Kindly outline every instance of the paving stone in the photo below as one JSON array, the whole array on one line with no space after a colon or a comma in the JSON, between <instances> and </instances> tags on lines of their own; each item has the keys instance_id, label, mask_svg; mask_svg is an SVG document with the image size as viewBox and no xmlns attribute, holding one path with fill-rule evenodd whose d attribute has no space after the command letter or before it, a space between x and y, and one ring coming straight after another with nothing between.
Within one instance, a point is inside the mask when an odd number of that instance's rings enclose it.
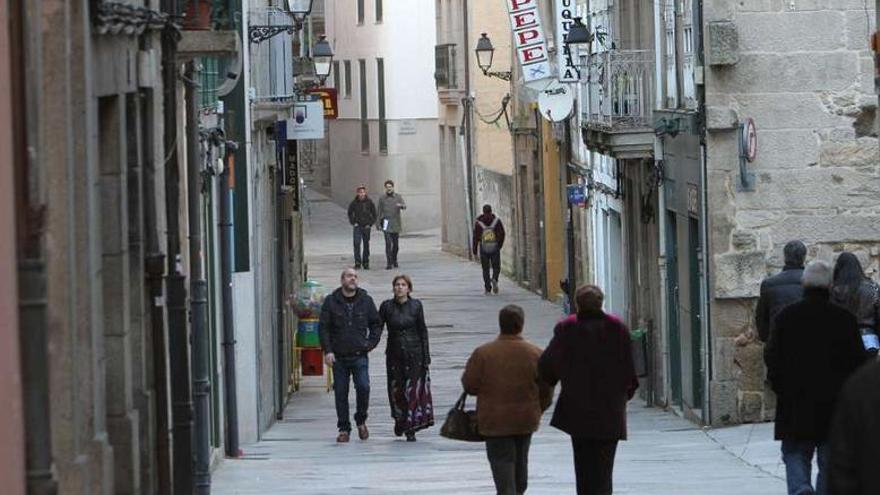
<instances>
[{"instance_id":1,"label":"paving stone","mask_svg":"<svg viewBox=\"0 0 880 495\"><path fill-rule=\"evenodd\" d=\"M540 346L547 346L561 309L503 278L500 295L484 296L479 264L439 251L439 230L432 230L400 238L400 270L384 270L384 246L380 235L372 237L371 271L360 271L360 282L378 302L390 296L392 274L408 273L414 281L414 296L423 300L430 335L432 359L431 374L437 426L419 433L417 443L408 443L393 435L385 384L384 357L379 349L371 354L370 369L372 387L369 424L372 436L365 442L355 439L345 445L335 444L336 422L332 394L325 393L322 377L308 377L303 388L292 397L283 417L263 435L261 442L241 446L246 456L239 460L224 459L214 473L212 491L215 495L320 494L481 494L495 493L483 444L451 441L438 436L439 425L460 392L460 376L467 357L474 347L496 337L497 312L504 304L520 304L526 311L525 337ZM629 440L619 445L615 473L615 493L644 495L663 494L776 494L785 491L782 477L731 454L724 444L747 445L754 429L751 425L725 429L723 440L712 438L707 432L667 411L647 407L636 399L629 406ZM312 194L311 216L305 242L310 275L330 287L336 287L342 267L352 264L350 229L342 209ZM571 448L568 436L549 426L549 410L531 445L529 494L575 494ZM771 440L756 455L779 451Z\"/></svg>"}]
</instances>

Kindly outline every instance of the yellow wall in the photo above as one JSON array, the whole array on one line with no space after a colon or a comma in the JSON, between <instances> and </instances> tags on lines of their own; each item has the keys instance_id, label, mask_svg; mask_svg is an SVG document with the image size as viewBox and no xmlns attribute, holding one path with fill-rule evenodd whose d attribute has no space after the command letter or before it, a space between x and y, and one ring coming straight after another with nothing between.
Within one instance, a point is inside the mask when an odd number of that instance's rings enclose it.
<instances>
[{"instance_id":1,"label":"yellow wall","mask_svg":"<svg viewBox=\"0 0 880 495\"><path fill-rule=\"evenodd\" d=\"M470 23L471 27L470 51L472 86L475 112L491 121L501 107L502 98L510 92L510 83L497 78L491 78L483 75L473 51L482 31L487 33L495 49L492 71L506 71L511 69L511 31L505 3L497 0L490 1L481 0L469 2L471 9ZM503 115L494 126L484 123L478 115L474 115L475 155L476 165L501 174L512 175L514 167L512 138ZM509 105L508 114L512 113Z\"/></svg>"},{"instance_id":2,"label":"yellow wall","mask_svg":"<svg viewBox=\"0 0 880 495\"><path fill-rule=\"evenodd\" d=\"M541 119L541 128L543 144L542 157L543 167L545 255L548 291L547 299L554 300L561 294L559 287L559 281L564 278L566 273L565 258L565 220L561 214L562 210L562 200L560 188L560 169L559 165L560 155L559 146L554 138L551 125L548 121Z\"/></svg>"}]
</instances>

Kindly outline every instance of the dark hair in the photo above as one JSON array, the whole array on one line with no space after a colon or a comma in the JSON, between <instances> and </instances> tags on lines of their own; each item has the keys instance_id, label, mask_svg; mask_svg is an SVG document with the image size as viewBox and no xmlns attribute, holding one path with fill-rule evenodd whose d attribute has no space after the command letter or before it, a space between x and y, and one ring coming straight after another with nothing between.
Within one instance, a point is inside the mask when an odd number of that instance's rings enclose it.
<instances>
[{"instance_id":1,"label":"dark hair","mask_svg":"<svg viewBox=\"0 0 880 495\"><path fill-rule=\"evenodd\" d=\"M491 205L487 204L484 204L482 208L482 212L485 214L490 214L492 213L492 209Z\"/></svg>"},{"instance_id":2,"label":"dark hair","mask_svg":"<svg viewBox=\"0 0 880 495\"><path fill-rule=\"evenodd\" d=\"M396 285L397 281L401 279L405 281L410 291L414 290L413 289L413 285L411 279L408 275L404 274L399 274L394 277L392 281L392 288Z\"/></svg>"},{"instance_id":3,"label":"dark hair","mask_svg":"<svg viewBox=\"0 0 880 495\"><path fill-rule=\"evenodd\" d=\"M577 311L579 313L588 313L601 311L604 300L604 293L597 285L585 285L578 288L575 296Z\"/></svg>"},{"instance_id":4,"label":"dark hair","mask_svg":"<svg viewBox=\"0 0 880 495\"><path fill-rule=\"evenodd\" d=\"M806 248L802 241L794 240L789 242L783 247L784 261L786 266L797 267L803 267L806 255Z\"/></svg>"},{"instance_id":5,"label":"dark hair","mask_svg":"<svg viewBox=\"0 0 880 495\"><path fill-rule=\"evenodd\" d=\"M514 335L518 334L522 331L524 324L524 314L523 310L520 306L511 304L502 308L499 313L499 319L500 333L508 335Z\"/></svg>"},{"instance_id":6,"label":"dark hair","mask_svg":"<svg viewBox=\"0 0 880 495\"><path fill-rule=\"evenodd\" d=\"M836 261L834 268L833 275L832 296L834 301L852 311L858 306L858 296L859 290L866 277L858 258L850 252L844 252L839 255Z\"/></svg>"},{"instance_id":7,"label":"dark hair","mask_svg":"<svg viewBox=\"0 0 880 495\"><path fill-rule=\"evenodd\" d=\"M395 185L393 181L389 179L384 182L384 186L386 186L390 184L393 187Z\"/></svg>"}]
</instances>

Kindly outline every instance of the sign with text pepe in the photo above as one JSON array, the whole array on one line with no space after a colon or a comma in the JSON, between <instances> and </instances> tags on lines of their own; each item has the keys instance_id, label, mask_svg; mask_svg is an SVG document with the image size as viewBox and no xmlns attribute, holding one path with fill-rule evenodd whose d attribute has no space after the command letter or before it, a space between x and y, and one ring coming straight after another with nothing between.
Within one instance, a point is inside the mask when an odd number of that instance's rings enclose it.
<instances>
[{"instance_id":1,"label":"sign with text pepe","mask_svg":"<svg viewBox=\"0 0 880 495\"><path fill-rule=\"evenodd\" d=\"M523 71L524 82L527 83L551 77L551 72L547 46L539 11L538 0L506 0L514 41L514 47Z\"/></svg>"}]
</instances>

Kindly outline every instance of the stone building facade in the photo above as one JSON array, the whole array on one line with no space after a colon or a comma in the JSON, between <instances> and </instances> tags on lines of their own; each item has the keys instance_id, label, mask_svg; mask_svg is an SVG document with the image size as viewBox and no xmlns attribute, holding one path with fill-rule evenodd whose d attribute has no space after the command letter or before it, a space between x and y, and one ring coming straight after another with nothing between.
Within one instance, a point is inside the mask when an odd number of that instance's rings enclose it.
<instances>
[{"instance_id":1,"label":"stone building facade","mask_svg":"<svg viewBox=\"0 0 880 495\"><path fill-rule=\"evenodd\" d=\"M706 39L705 85L707 189L709 221L709 259L712 368L710 390L712 424L769 420L774 416L774 397L764 384L763 348L754 331L754 306L762 278L782 268L782 247L788 240L801 239L808 247L808 259L832 260L842 251L853 251L860 259L868 274L877 280L880 261L880 155L875 120L877 105L873 77L874 66L868 42L876 22L875 12L861 0L727 2L720 0L703 1ZM738 146L739 124L749 117L756 122L758 141L757 158L746 166L747 174L754 174L752 187L742 187Z\"/></svg>"}]
</instances>

